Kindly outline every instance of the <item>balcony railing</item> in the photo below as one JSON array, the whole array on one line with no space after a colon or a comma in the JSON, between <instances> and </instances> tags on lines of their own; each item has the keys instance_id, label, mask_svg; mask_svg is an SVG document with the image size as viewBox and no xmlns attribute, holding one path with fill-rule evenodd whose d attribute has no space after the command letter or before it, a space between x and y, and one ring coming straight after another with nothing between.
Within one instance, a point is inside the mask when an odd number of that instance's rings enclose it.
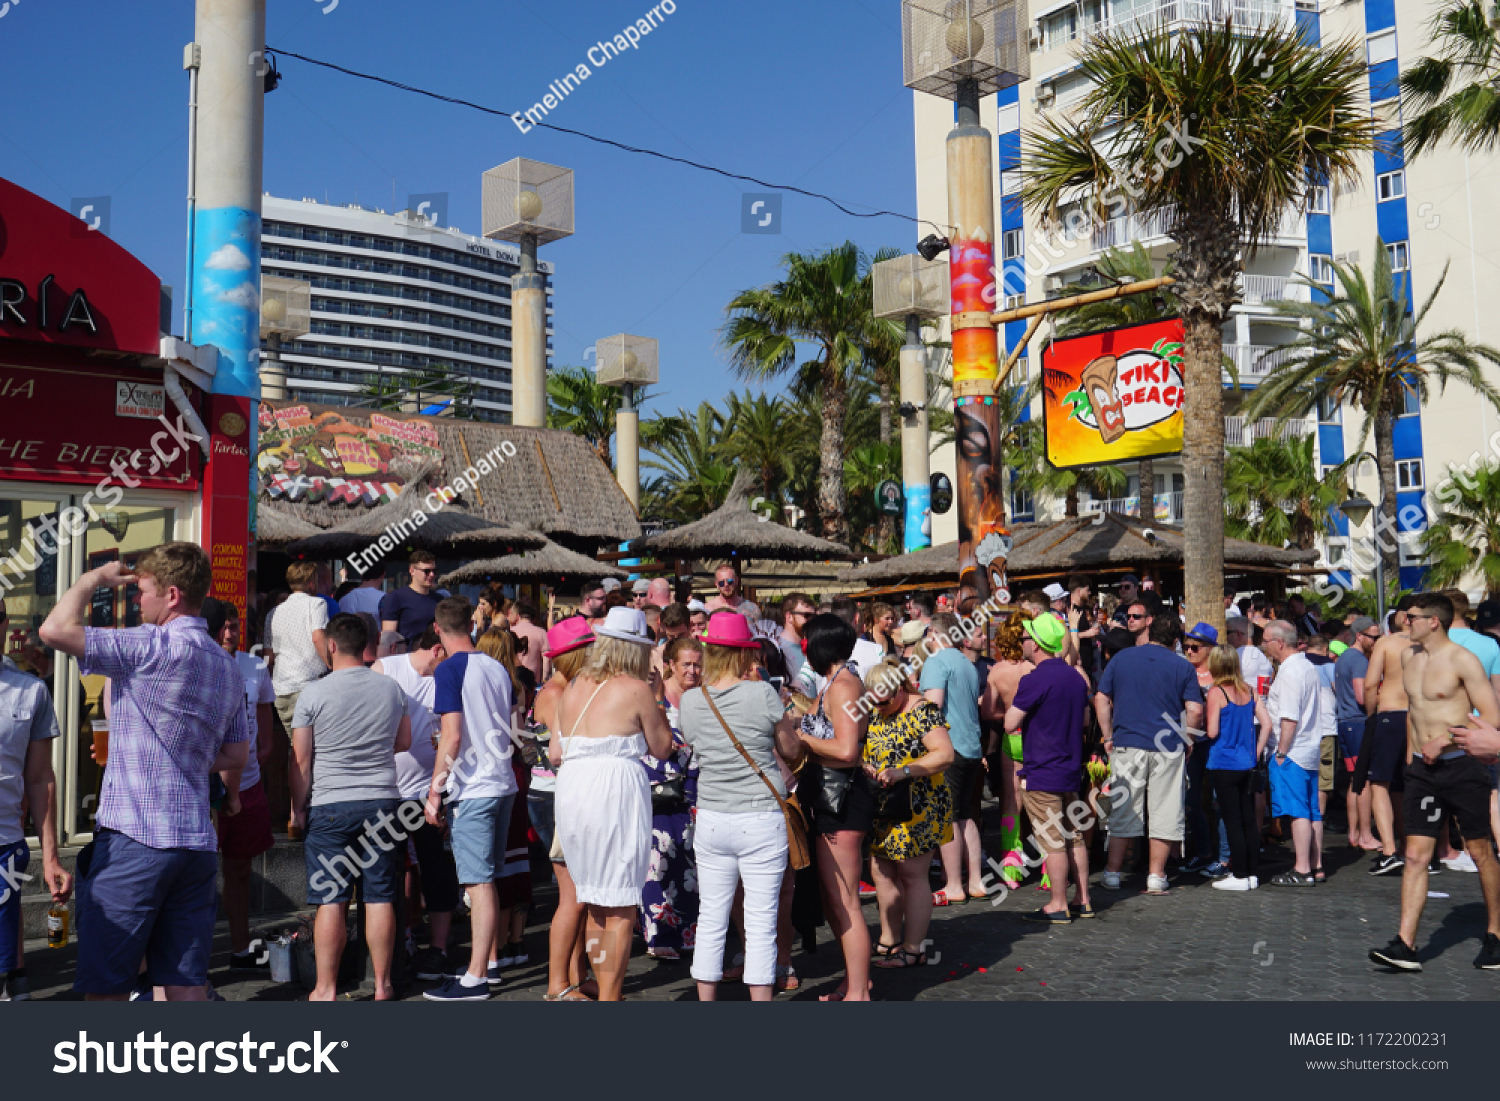
<instances>
[{"instance_id":1,"label":"balcony railing","mask_svg":"<svg viewBox=\"0 0 1500 1101\"><path fill-rule=\"evenodd\" d=\"M1173 211L1158 211L1150 214L1132 214L1110 219L1093 230L1091 243L1094 251L1103 251L1110 248L1124 248L1136 241L1142 241L1167 235L1173 219Z\"/></svg>"},{"instance_id":2,"label":"balcony railing","mask_svg":"<svg viewBox=\"0 0 1500 1101\"><path fill-rule=\"evenodd\" d=\"M1206 22L1222 23L1230 18L1236 27L1247 29L1280 23L1288 16L1279 0L1161 0L1156 5L1138 6L1124 15L1104 18L1096 22L1078 24L1076 38L1081 43L1104 33L1125 34L1150 30L1164 25L1168 27Z\"/></svg>"},{"instance_id":3,"label":"balcony railing","mask_svg":"<svg viewBox=\"0 0 1500 1101\"><path fill-rule=\"evenodd\" d=\"M1276 346L1235 344L1224 344L1224 353L1234 364L1242 384L1258 381L1287 360L1287 353ZM1226 383L1233 382L1227 370L1224 375Z\"/></svg>"},{"instance_id":4,"label":"balcony railing","mask_svg":"<svg viewBox=\"0 0 1500 1101\"><path fill-rule=\"evenodd\" d=\"M1244 305L1263 305L1276 300L1307 301L1307 288L1290 277L1247 274L1242 274L1240 286Z\"/></svg>"},{"instance_id":5,"label":"balcony railing","mask_svg":"<svg viewBox=\"0 0 1500 1101\"><path fill-rule=\"evenodd\" d=\"M1290 439L1299 438L1308 432L1307 424L1299 421L1290 421L1278 427L1275 418L1263 418L1248 422L1242 417L1229 416L1225 418L1225 447L1248 447L1254 440L1263 438Z\"/></svg>"}]
</instances>

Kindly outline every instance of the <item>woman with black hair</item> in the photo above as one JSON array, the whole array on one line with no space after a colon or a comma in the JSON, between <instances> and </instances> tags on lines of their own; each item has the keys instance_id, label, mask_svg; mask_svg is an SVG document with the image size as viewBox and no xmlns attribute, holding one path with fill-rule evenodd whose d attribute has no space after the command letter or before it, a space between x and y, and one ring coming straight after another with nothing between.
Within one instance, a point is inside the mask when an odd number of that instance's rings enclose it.
<instances>
[{"instance_id":1,"label":"woman with black hair","mask_svg":"<svg viewBox=\"0 0 1500 1101\"><path fill-rule=\"evenodd\" d=\"M804 628L807 664L827 682L812 713L803 717L798 736L811 757L799 777L799 801L812 815L826 916L844 954L846 979L837 992L822 997L825 1001L869 1001L870 939L859 901L863 839L872 826L876 805L875 794L861 766L868 715L861 678L848 665L858 636L853 626L834 614L818 614Z\"/></svg>"}]
</instances>

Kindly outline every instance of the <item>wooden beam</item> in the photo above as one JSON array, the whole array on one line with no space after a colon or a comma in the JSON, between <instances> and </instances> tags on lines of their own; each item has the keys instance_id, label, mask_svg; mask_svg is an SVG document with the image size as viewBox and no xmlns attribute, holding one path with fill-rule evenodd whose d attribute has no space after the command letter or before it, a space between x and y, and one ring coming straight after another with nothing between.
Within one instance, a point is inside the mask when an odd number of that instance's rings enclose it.
<instances>
[{"instance_id":1,"label":"wooden beam","mask_svg":"<svg viewBox=\"0 0 1500 1101\"><path fill-rule=\"evenodd\" d=\"M1049 300L1008 310L992 313L990 317L991 323L998 326L1010 321L1043 316L1066 309L1127 296L1154 291L1162 287L1175 284L1176 280L1168 275L1152 279L1120 285L1065 298Z\"/></svg>"}]
</instances>

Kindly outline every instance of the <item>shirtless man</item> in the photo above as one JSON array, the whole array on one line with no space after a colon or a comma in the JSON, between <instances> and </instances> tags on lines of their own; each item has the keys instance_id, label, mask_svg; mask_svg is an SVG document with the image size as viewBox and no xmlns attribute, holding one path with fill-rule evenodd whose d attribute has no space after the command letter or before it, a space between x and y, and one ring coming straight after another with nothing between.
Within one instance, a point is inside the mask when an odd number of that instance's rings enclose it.
<instances>
[{"instance_id":1,"label":"shirtless man","mask_svg":"<svg viewBox=\"0 0 1500 1101\"><path fill-rule=\"evenodd\" d=\"M1021 792L1018 774L1022 766L1021 733L1008 734L1003 731L1003 723L1022 678L1034 669L1033 663L1025 659L1020 640L1023 634L1021 617L1013 617L1002 624L997 633L995 652L997 659L988 673L980 701L981 717L990 725L991 735L985 749L993 787L1001 803L1001 843L1005 851L999 874L1012 887L1021 882L1026 874L1020 829Z\"/></svg>"},{"instance_id":2,"label":"shirtless man","mask_svg":"<svg viewBox=\"0 0 1500 1101\"><path fill-rule=\"evenodd\" d=\"M1500 703L1479 659L1447 636L1455 614L1452 601L1439 593L1415 596L1407 615L1407 630L1412 644L1400 657L1409 708L1408 718L1410 763L1406 771L1404 810L1408 830L1399 933L1388 946L1370 951L1370 960L1404 971L1422 970L1415 948L1416 931L1427 895L1428 869L1445 814L1452 814L1464 836L1466 848L1478 868L1489 923L1474 967L1500 971L1500 870L1488 837L1490 777L1483 761L1455 741L1450 727L1465 727L1474 711L1490 726L1500 721Z\"/></svg>"},{"instance_id":3,"label":"shirtless man","mask_svg":"<svg viewBox=\"0 0 1500 1101\"><path fill-rule=\"evenodd\" d=\"M1372 651L1364 681L1363 696L1367 720L1362 754L1368 762L1367 781L1372 789L1371 812L1381 849L1369 871L1370 875L1384 875L1400 870L1405 863L1396 846L1400 831L1396 824L1392 794L1403 792L1407 749L1407 698L1400 667L1401 654L1410 648L1411 640L1406 630L1408 610L1415 598L1409 594L1398 603L1394 616L1396 632L1380 640Z\"/></svg>"}]
</instances>

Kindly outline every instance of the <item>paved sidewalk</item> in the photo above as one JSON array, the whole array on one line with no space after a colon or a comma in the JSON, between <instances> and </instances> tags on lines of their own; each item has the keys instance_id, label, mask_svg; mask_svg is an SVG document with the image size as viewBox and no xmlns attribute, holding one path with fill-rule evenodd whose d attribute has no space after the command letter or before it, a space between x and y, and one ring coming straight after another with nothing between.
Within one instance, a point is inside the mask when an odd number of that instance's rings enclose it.
<instances>
[{"instance_id":1,"label":"paved sidewalk","mask_svg":"<svg viewBox=\"0 0 1500 1101\"><path fill-rule=\"evenodd\" d=\"M1452 896L1429 899L1418 947L1426 970L1418 975L1392 974L1367 962L1366 952L1394 936L1399 907L1400 876L1368 877L1369 858L1345 847L1342 835L1328 836L1327 883L1311 888L1264 887L1251 893L1216 892L1200 876L1174 876L1168 897L1145 896L1143 875L1127 876L1119 893L1093 888L1098 918L1051 929L1022 920L1047 898L1029 882L996 906L977 901L934 911L932 964L916 970L874 971L875 995L883 1000L1252 1000L1494 1000L1500 993L1500 975L1472 968L1486 921L1478 876L1448 871L1431 879L1430 890ZM539 1001L546 988L546 919L555 904L555 891L538 883L535 919L525 935L532 962L510 971L497 999ZM682 1000L696 998L686 962L660 963L644 957L638 940L624 991L633 1000ZM224 970L229 944L221 926L212 978L221 994L230 1000L286 1001L306 997L301 988ZM53 953L39 942L27 944L29 976L36 999L70 999L75 945ZM802 991L782 998L813 999L834 989L840 968L838 951L824 927L815 953L794 952L793 963L803 982ZM1291 865L1289 850L1273 846L1265 859L1263 880ZM727 982L720 991L725 1000L746 998L744 986ZM416 1000L429 984L410 982L402 997ZM874 930L877 917L873 900L864 911ZM344 996L370 998L369 986ZM262 929L287 923L283 920L259 923Z\"/></svg>"}]
</instances>

